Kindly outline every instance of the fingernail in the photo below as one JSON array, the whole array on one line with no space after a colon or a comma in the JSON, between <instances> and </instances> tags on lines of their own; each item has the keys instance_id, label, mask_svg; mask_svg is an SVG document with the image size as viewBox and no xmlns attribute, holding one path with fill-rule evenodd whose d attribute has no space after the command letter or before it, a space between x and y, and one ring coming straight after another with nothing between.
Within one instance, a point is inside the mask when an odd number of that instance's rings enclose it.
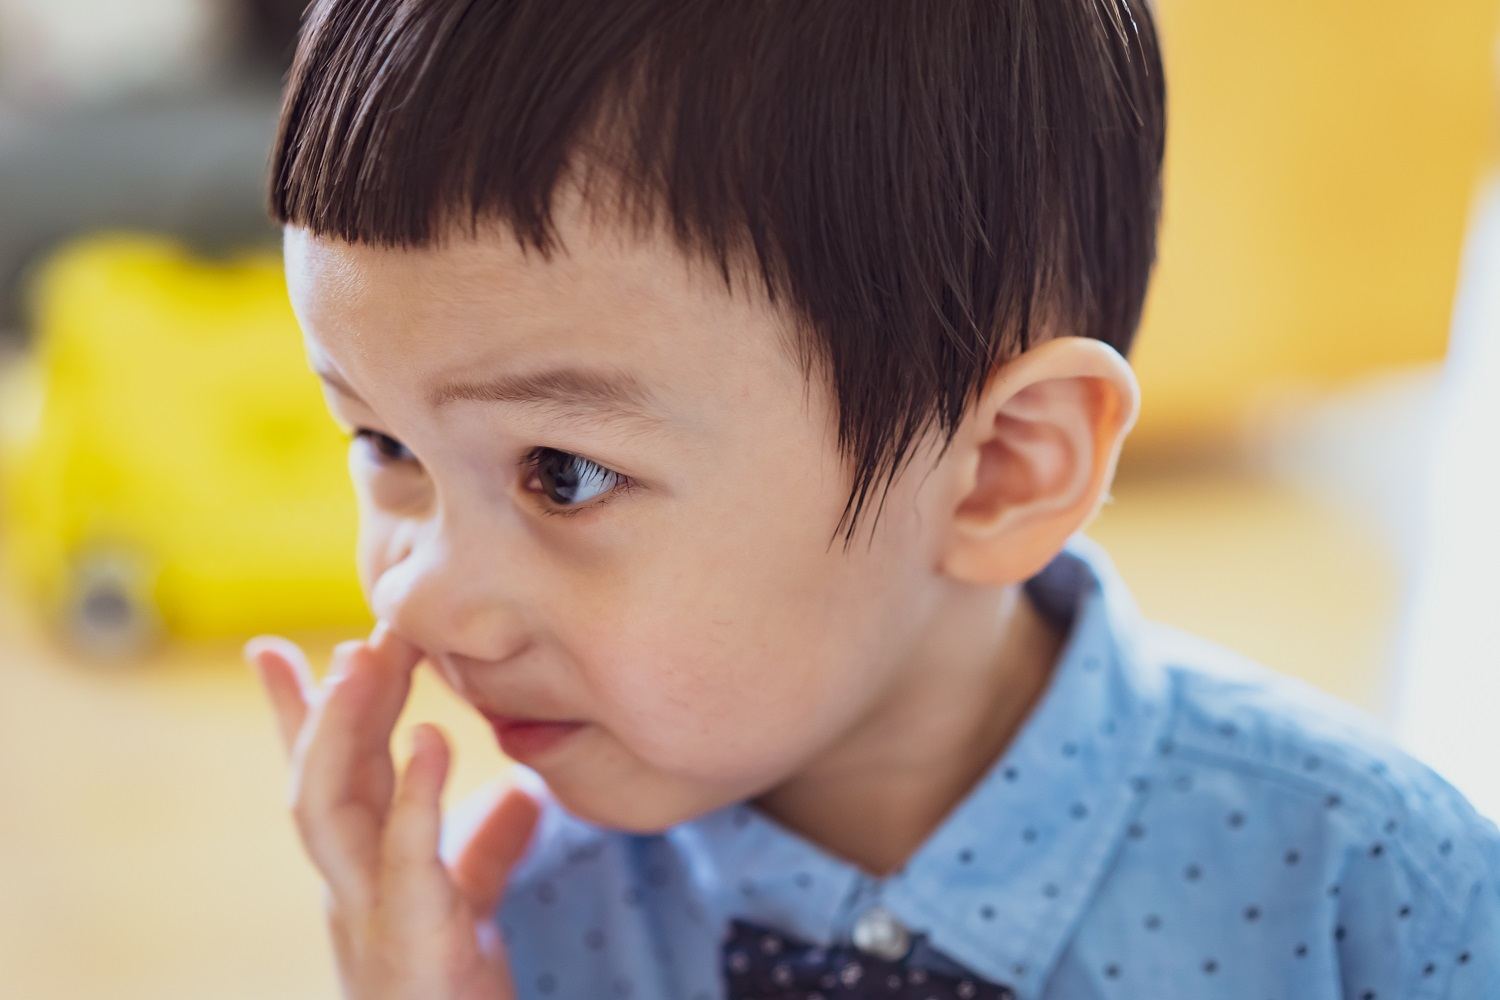
<instances>
[{"instance_id":1,"label":"fingernail","mask_svg":"<svg viewBox=\"0 0 1500 1000\"><path fill-rule=\"evenodd\" d=\"M334 647L328 676L332 678L342 678L348 675L352 667L354 658L365 644L362 640L351 640L340 643Z\"/></svg>"},{"instance_id":2,"label":"fingernail","mask_svg":"<svg viewBox=\"0 0 1500 1000\"><path fill-rule=\"evenodd\" d=\"M426 725L418 725L411 728L409 740L411 752L415 755L432 743L432 732Z\"/></svg>"},{"instance_id":3,"label":"fingernail","mask_svg":"<svg viewBox=\"0 0 1500 1000\"><path fill-rule=\"evenodd\" d=\"M242 648L242 654L246 662L252 665L257 665L257 659L261 654L269 649L275 640L269 636L257 636L247 641Z\"/></svg>"},{"instance_id":4,"label":"fingernail","mask_svg":"<svg viewBox=\"0 0 1500 1000\"><path fill-rule=\"evenodd\" d=\"M393 659L404 660L407 656L409 651L421 657L421 651L407 639L402 636L386 621L381 620L376 623L367 642L371 650L388 661Z\"/></svg>"}]
</instances>

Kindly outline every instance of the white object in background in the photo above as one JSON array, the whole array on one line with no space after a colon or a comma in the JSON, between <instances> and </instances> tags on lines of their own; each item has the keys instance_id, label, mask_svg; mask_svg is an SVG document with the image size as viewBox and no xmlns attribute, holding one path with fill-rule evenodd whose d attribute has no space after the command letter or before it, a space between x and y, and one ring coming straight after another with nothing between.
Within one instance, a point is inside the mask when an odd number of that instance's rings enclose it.
<instances>
[{"instance_id":1,"label":"white object in background","mask_svg":"<svg viewBox=\"0 0 1500 1000\"><path fill-rule=\"evenodd\" d=\"M235 6L228 0L0 0L0 91L9 101L25 105L97 104L144 92L178 89L202 80L222 63L236 27Z\"/></svg>"},{"instance_id":2,"label":"white object in background","mask_svg":"<svg viewBox=\"0 0 1500 1000\"><path fill-rule=\"evenodd\" d=\"M1465 254L1428 484L1421 548L1398 665L1395 719L1397 736L1405 746L1458 786L1485 815L1500 819L1500 185L1497 181L1480 199Z\"/></svg>"}]
</instances>

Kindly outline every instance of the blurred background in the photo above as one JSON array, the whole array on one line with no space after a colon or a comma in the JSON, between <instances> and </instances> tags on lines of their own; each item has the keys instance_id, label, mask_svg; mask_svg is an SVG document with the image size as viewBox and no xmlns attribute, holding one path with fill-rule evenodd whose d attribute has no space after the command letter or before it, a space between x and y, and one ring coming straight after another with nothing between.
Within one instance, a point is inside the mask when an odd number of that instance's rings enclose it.
<instances>
[{"instance_id":1,"label":"blurred background","mask_svg":"<svg viewBox=\"0 0 1500 1000\"><path fill-rule=\"evenodd\" d=\"M237 650L252 633L288 630L320 652L369 626L352 574L353 510L337 434L303 365L262 200L264 163L302 0L0 0L0 565L0 997L310 998L336 995L314 881L283 810L284 772L270 717ZM1172 100L1162 258L1136 360L1147 404L1109 507L1095 526L1149 615L1215 639L1368 710L1491 814L1500 816L1500 740L1490 715L1500 703L1500 520L1500 190L1488 180L1495 166L1497 0L1453 0L1417 6L1385 0L1158 1ZM458 746L455 798L504 769L488 732L423 675L408 716L441 721Z\"/></svg>"}]
</instances>

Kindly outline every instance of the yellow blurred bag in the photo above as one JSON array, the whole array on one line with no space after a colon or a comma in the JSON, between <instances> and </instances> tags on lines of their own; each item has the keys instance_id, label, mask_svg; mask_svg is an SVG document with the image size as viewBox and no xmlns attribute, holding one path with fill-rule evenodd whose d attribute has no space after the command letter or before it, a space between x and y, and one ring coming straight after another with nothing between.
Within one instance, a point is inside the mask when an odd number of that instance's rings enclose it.
<instances>
[{"instance_id":1,"label":"yellow blurred bag","mask_svg":"<svg viewBox=\"0 0 1500 1000\"><path fill-rule=\"evenodd\" d=\"M362 624L368 621L354 573L355 511L344 458L347 443L325 413L315 382L306 369L278 258L262 253L222 262L199 261L171 242L142 236L102 235L68 245L43 265L34 288L35 350L0 386L0 546L21 583L83 646L102 651L135 648L160 630L183 637L242 636L259 631Z\"/></svg>"}]
</instances>

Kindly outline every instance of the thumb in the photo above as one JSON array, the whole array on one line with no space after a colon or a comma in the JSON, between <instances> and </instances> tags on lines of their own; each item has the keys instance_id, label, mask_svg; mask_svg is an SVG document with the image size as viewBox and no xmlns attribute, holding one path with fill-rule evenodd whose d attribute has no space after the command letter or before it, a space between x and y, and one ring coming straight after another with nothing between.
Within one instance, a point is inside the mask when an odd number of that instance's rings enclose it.
<instances>
[{"instance_id":1,"label":"thumb","mask_svg":"<svg viewBox=\"0 0 1500 1000\"><path fill-rule=\"evenodd\" d=\"M495 908L506 885L511 870L526 850L539 817L540 809L536 801L519 788L510 787L500 795L466 841L458 846L451 870L455 884L477 915L486 915Z\"/></svg>"}]
</instances>

